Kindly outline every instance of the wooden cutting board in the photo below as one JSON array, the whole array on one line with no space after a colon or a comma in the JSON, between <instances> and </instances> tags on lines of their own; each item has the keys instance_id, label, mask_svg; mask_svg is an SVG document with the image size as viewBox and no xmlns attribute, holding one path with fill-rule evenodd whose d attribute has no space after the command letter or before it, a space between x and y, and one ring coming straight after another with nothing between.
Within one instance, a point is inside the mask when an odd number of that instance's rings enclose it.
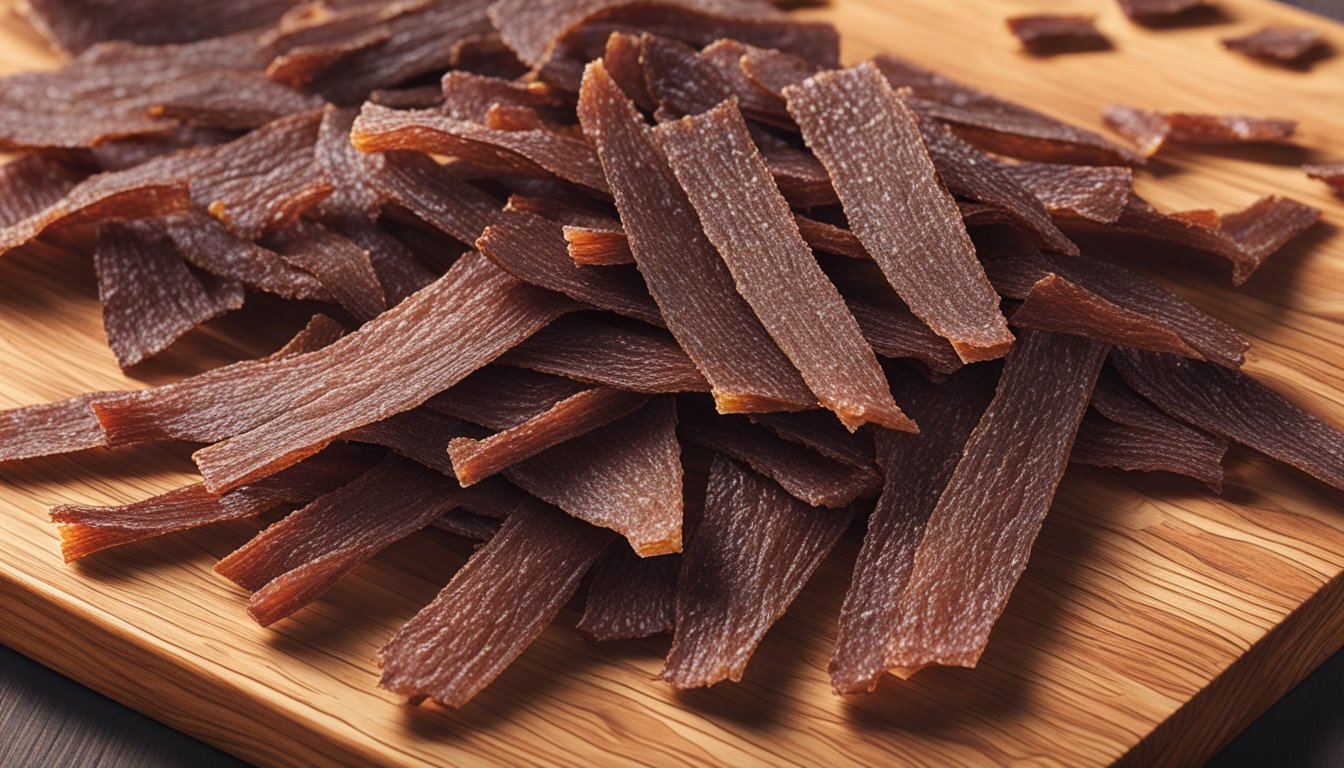
<instances>
[{"instance_id":1,"label":"wooden cutting board","mask_svg":"<svg viewBox=\"0 0 1344 768\"><path fill-rule=\"evenodd\" d=\"M399 625L429 600L465 558L467 548L433 532L396 545L312 606L271 630L258 629L244 614L244 594L209 570L213 562L246 540L257 526L245 522L133 546L66 567L45 510L59 502L123 503L190 481L187 446L153 446L0 466L0 641L135 708L249 760L269 764L463 765L476 763L835 764L1110 763L1201 762L1344 642L1344 495L1242 450L1231 453L1223 497L1179 479L1072 468L979 669L929 670L906 684L890 678L874 696L841 699L831 696L825 672L838 607L858 545L844 543L763 643L741 684L682 694L654 681L667 639L594 646L575 634L573 606L495 683L461 712L408 707L378 689L375 652ZM1324 209L1323 222L1272 259L1242 290L1233 292L1222 268L1171 262L1146 264L1171 287L1240 328L1253 342L1246 368L1320 414L1344 425L1344 201L1301 175L1300 162L1344 158L1344 56L1302 72L1262 65L1222 50L1216 39L1270 22L1309 24L1344 50L1344 28L1265 0L1218 0L1223 12L1211 25L1152 30L1128 24L1109 0L837 0L833 7L804 12L839 24L850 62L887 49L1090 126L1110 99L1151 107L1280 115L1300 119L1302 147L1173 154L1151 165L1139 189L1162 207L1238 208L1264 193L1288 194ZM121 376L103 343L90 261L44 245L0 258L0 408L42 402L82 391L151 385L273 348L303 321L293 309L260 297L238 316L211 325L129 379ZM1037 59L1021 54L1002 18L1046 6L1096 14L1115 51ZM11 10L0 22L0 71L54 65L43 43Z\"/></svg>"}]
</instances>

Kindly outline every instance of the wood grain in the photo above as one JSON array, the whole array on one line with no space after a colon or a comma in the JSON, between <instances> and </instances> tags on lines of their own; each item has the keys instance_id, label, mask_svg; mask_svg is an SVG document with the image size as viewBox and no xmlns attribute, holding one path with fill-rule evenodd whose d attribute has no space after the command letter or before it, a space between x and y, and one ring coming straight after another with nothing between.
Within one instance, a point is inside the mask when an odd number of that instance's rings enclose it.
<instances>
[{"instance_id":1,"label":"wood grain","mask_svg":"<svg viewBox=\"0 0 1344 768\"><path fill-rule=\"evenodd\" d=\"M824 674L838 608L857 546L846 540L766 640L741 684L681 695L654 681L667 640L593 645L572 632L573 607L493 686L460 712L405 707L376 688L375 652L449 577L468 551L434 532L400 543L290 620L264 631L246 620L243 595L209 569L257 528L244 522L133 546L67 568L45 511L55 503L121 503L188 481L187 447L157 446L32 461L0 468L0 641L175 727L257 763L381 765L637 762L657 765L903 763L930 765L1030 762L1052 765L1199 763L1344 641L1344 495L1246 452L1232 452L1224 496L1212 497L1193 482L1072 468L1021 582L977 670L928 670L907 683L890 680L872 697L834 699ZM1134 27L1103 0L1060 1L1060 10L1096 13L1115 51L1038 59L1019 53L1002 18L1040 8L1029 0L838 0L832 8L805 12L840 25L849 62L888 49L1090 126L1109 99L1150 107L1274 114L1300 119L1302 148L1175 153L1154 163L1138 185L1161 206L1238 208L1265 192L1288 194L1325 209L1324 223L1277 255L1239 292L1219 266L1131 258L1174 289L1240 328L1254 341L1247 368L1336 423L1344 423L1344 263L1344 204L1298 172L1299 162L1344 158L1335 140L1344 134L1344 57L1319 62L1310 73L1274 68L1222 51L1216 38L1274 22L1320 26L1337 49L1344 49L1344 28L1261 0L1223 0L1217 24L1157 30ZM238 316L213 323L128 379L120 374L102 338L89 260L42 245L0 259L0 407L39 402L85 390L153 384L269 348L299 326L299 313L260 298ZM48 66L55 60L19 20L0 22L0 70Z\"/></svg>"}]
</instances>

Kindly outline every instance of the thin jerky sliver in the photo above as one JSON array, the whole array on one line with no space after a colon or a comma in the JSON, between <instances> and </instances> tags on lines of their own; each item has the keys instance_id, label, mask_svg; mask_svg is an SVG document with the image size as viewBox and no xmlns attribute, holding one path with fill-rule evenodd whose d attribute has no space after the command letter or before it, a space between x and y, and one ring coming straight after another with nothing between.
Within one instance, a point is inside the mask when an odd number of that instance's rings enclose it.
<instances>
[{"instance_id":1,"label":"thin jerky sliver","mask_svg":"<svg viewBox=\"0 0 1344 768\"><path fill-rule=\"evenodd\" d=\"M1291 120L1232 115L1213 115L1151 111L1120 104L1111 104L1103 112L1103 119L1109 127L1134 142L1144 156L1152 156L1162 149L1168 142L1199 145L1223 145L1249 143L1281 142L1290 138L1296 130L1296 122Z\"/></svg>"},{"instance_id":2,"label":"thin jerky sliver","mask_svg":"<svg viewBox=\"0 0 1344 768\"><path fill-rule=\"evenodd\" d=\"M441 79L442 103L438 108L441 113L455 120L485 123L491 107L498 105L504 105L530 108L550 118L559 120L564 117L563 109L564 101L557 93L540 84L524 84L509 80L460 71L450 71Z\"/></svg>"},{"instance_id":3,"label":"thin jerky sliver","mask_svg":"<svg viewBox=\"0 0 1344 768\"><path fill-rule=\"evenodd\" d=\"M451 388L430 399L423 407L498 431L509 430L548 412L561 402L593 388L587 385L567 378L494 365L476 371Z\"/></svg>"},{"instance_id":4,"label":"thin jerky sliver","mask_svg":"<svg viewBox=\"0 0 1344 768\"><path fill-rule=\"evenodd\" d=\"M192 211L160 220L181 256L195 267L222 278L239 282L254 289L271 293L289 300L315 300L330 301L332 297L315 276L285 260L280 254L234 234L223 224L202 211Z\"/></svg>"},{"instance_id":5,"label":"thin jerky sliver","mask_svg":"<svg viewBox=\"0 0 1344 768\"><path fill-rule=\"evenodd\" d=\"M824 73L786 90L789 110L797 121L809 146L828 169L853 230L913 312L952 344L964 362L1002 357L1013 341L951 196L940 184L914 118L875 68L866 64L848 70ZM849 130L858 116L866 116L868 131L863 134Z\"/></svg>"},{"instance_id":6,"label":"thin jerky sliver","mask_svg":"<svg viewBox=\"0 0 1344 768\"><path fill-rule=\"evenodd\" d=\"M0 226L0 254L25 244L53 226L78 224L109 219L136 218L174 214L186 210L190 205L187 183L174 181L147 181L117 173L95 175L71 187L63 196L39 210Z\"/></svg>"},{"instance_id":7,"label":"thin jerky sliver","mask_svg":"<svg viewBox=\"0 0 1344 768\"><path fill-rule=\"evenodd\" d=\"M1297 62L1315 49L1323 41L1319 30L1302 27L1266 27L1255 32L1236 37L1224 38L1220 41L1225 48L1259 59L1287 63Z\"/></svg>"},{"instance_id":8,"label":"thin jerky sliver","mask_svg":"<svg viewBox=\"0 0 1344 768\"><path fill-rule=\"evenodd\" d=\"M435 410L427 405L413 410L402 412L343 434L341 440L367 443L385 447L397 454L451 477L455 475L447 450L450 440L460 437L482 437L488 434L486 430Z\"/></svg>"},{"instance_id":9,"label":"thin jerky sliver","mask_svg":"<svg viewBox=\"0 0 1344 768\"><path fill-rule=\"evenodd\" d=\"M752 414L748 418L754 423L765 427L781 438L811 449L827 458L857 467L872 468L875 464L872 431L867 429L852 433L842 428L823 411L815 410L795 413L765 414Z\"/></svg>"},{"instance_id":10,"label":"thin jerky sliver","mask_svg":"<svg viewBox=\"0 0 1344 768\"><path fill-rule=\"evenodd\" d=\"M300 220L275 235L271 240L285 260L316 277L333 299L360 321L372 319L387 309L388 305L369 253L342 235L315 222Z\"/></svg>"},{"instance_id":11,"label":"thin jerky sliver","mask_svg":"<svg viewBox=\"0 0 1344 768\"><path fill-rule=\"evenodd\" d=\"M79 0L32 0L28 5L29 17L42 32L68 52L78 53L101 41L120 40L144 44L182 43L255 29L277 21L297 0L238 0L225 4L203 4L185 13L175 0L122 0L109 4Z\"/></svg>"},{"instance_id":12,"label":"thin jerky sliver","mask_svg":"<svg viewBox=\"0 0 1344 768\"><path fill-rule=\"evenodd\" d=\"M254 129L290 114L309 111L324 106L320 98L285 86L257 72L228 70L219 70L191 75L168 82L153 90L149 114L158 117L166 117L196 126L209 126L238 131Z\"/></svg>"}]
</instances>

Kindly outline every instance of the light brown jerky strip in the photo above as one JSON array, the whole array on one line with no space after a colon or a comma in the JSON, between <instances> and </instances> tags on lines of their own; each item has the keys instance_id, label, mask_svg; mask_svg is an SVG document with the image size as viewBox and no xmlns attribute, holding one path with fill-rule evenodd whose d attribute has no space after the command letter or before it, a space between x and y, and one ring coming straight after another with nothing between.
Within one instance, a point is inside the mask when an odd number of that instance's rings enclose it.
<instances>
[{"instance_id":1,"label":"light brown jerky strip","mask_svg":"<svg viewBox=\"0 0 1344 768\"><path fill-rule=\"evenodd\" d=\"M1104 49L1109 47L1107 39L1097 30L1094 17L1083 15L1057 14L1032 14L1006 18L1006 23L1011 33L1022 43L1023 47L1034 53L1045 53L1070 51Z\"/></svg>"},{"instance_id":2,"label":"light brown jerky strip","mask_svg":"<svg viewBox=\"0 0 1344 768\"><path fill-rule=\"evenodd\" d=\"M676 596L676 626L672 647L660 677L678 688L705 687L724 680L739 681L750 658L765 633L779 619L848 526L852 512L813 508L796 500L769 481L718 456L710 472L705 511L684 553Z\"/></svg>"},{"instance_id":3,"label":"light brown jerky strip","mask_svg":"<svg viewBox=\"0 0 1344 768\"><path fill-rule=\"evenodd\" d=\"M1299 61L1319 46L1323 39L1319 30L1303 27L1266 27L1252 33L1236 37L1224 38L1219 40L1225 48L1259 59L1291 64Z\"/></svg>"},{"instance_id":4,"label":"light brown jerky strip","mask_svg":"<svg viewBox=\"0 0 1344 768\"><path fill-rule=\"evenodd\" d=\"M610 266L634 263L634 258L629 248L629 244L624 232L617 223L616 229L567 225L563 226L563 235L566 242L567 251L574 264L581 266Z\"/></svg>"},{"instance_id":5,"label":"light brown jerky strip","mask_svg":"<svg viewBox=\"0 0 1344 768\"><path fill-rule=\"evenodd\" d=\"M450 440L460 437L485 437L487 430L435 410L427 405L394 415L343 434L341 440L367 443L385 447L398 454L450 477L454 476L452 464L447 452Z\"/></svg>"},{"instance_id":6,"label":"light brown jerky strip","mask_svg":"<svg viewBox=\"0 0 1344 768\"><path fill-rule=\"evenodd\" d=\"M1203 483L1216 493L1221 491L1223 472L1221 461L1226 449L1226 442L1214 439L1199 431L1186 428L1182 432L1172 433L1160 432L1112 421L1090 410L1085 415L1070 455L1070 462L1105 468L1133 471L1174 473L1190 477ZM1186 442L1182 438L1196 435L1196 440Z\"/></svg>"},{"instance_id":7,"label":"light brown jerky strip","mask_svg":"<svg viewBox=\"0 0 1344 768\"><path fill-rule=\"evenodd\" d=\"M555 447L503 471L506 478L527 492L597 526L610 528L624 536L639 555L648 556L680 551L682 544L682 468L676 434L676 407L671 398L659 398L628 416Z\"/></svg>"},{"instance_id":8,"label":"light brown jerky strip","mask_svg":"<svg viewBox=\"0 0 1344 768\"><path fill-rule=\"evenodd\" d=\"M798 123L809 146L827 168L854 231L897 292L919 318L951 343L964 362L1001 357L1013 343L992 288L983 273L952 197L940 183L919 133L918 122L871 63L845 70L823 73L785 91L789 110ZM852 131L856 119L865 119L865 132Z\"/></svg>"},{"instance_id":9,"label":"light brown jerky strip","mask_svg":"<svg viewBox=\"0 0 1344 768\"><path fill-rule=\"evenodd\" d=\"M621 541L611 543L594 566L583 615L576 628L587 637L597 641L642 638L673 631L675 623L675 602L681 557L674 555L641 558Z\"/></svg>"},{"instance_id":10,"label":"light brown jerky strip","mask_svg":"<svg viewBox=\"0 0 1344 768\"><path fill-rule=\"evenodd\" d=\"M1308 164L1303 166L1304 172L1311 178L1323 181L1338 190L1344 190L1344 163L1335 163L1333 164Z\"/></svg>"},{"instance_id":11,"label":"light brown jerky strip","mask_svg":"<svg viewBox=\"0 0 1344 768\"><path fill-rule=\"evenodd\" d=\"M830 459L858 467L875 467L872 430L866 429L851 433L841 427L825 411L815 410L794 413L774 414L753 414L748 417L753 423L765 427L781 438L809 448Z\"/></svg>"},{"instance_id":12,"label":"light brown jerky strip","mask_svg":"<svg viewBox=\"0 0 1344 768\"><path fill-rule=\"evenodd\" d=\"M1227 116L1144 110L1121 104L1111 104L1103 112L1103 119L1108 127L1134 142L1143 156L1152 156L1163 148L1168 142L1199 145L1223 145L1247 143L1281 142L1290 138L1296 130L1296 121L1235 115Z\"/></svg>"},{"instance_id":13,"label":"light brown jerky strip","mask_svg":"<svg viewBox=\"0 0 1344 768\"><path fill-rule=\"evenodd\" d=\"M267 626L306 606L360 564L394 542L425 527L455 506L459 488L451 478L396 456L389 456L374 468L274 524L215 565L216 572L254 592L248 603L248 612L261 626Z\"/></svg>"},{"instance_id":14,"label":"light brown jerky strip","mask_svg":"<svg viewBox=\"0 0 1344 768\"><path fill-rule=\"evenodd\" d=\"M244 290L238 283L193 273L179 255L175 245L158 223L148 220L132 222L107 222L99 225L94 260L98 278L103 324L109 344L123 370L162 351L198 325L241 307L244 300Z\"/></svg>"},{"instance_id":15,"label":"light brown jerky strip","mask_svg":"<svg viewBox=\"0 0 1344 768\"><path fill-rule=\"evenodd\" d=\"M403 626L380 652L382 671L380 686L416 702L428 697L446 706L461 707L490 682L532 642L572 596L583 577L609 541L611 535L552 508L516 512L508 517L499 533L475 552L434 601Z\"/></svg>"},{"instance_id":16,"label":"light brown jerky strip","mask_svg":"<svg viewBox=\"0 0 1344 768\"><path fill-rule=\"evenodd\" d=\"M1137 350L1116 350L1112 357L1125 382L1169 414L1204 430L1242 444L1299 469L1336 488L1344 488L1344 433L1300 408L1272 390L1243 373L1206 363Z\"/></svg>"},{"instance_id":17,"label":"light brown jerky strip","mask_svg":"<svg viewBox=\"0 0 1344 768\"><path fill-rule=\"evenodd\" d=\"M336 301L360 321L369 320L387 309L388 305L369 253L344 236L315 222L300 219L271 237L270 242L286 261L313 275Z\"/></svg>"},{"instance_id":18,"label":"light brown jerky strip","mask_svg":"<svg viewBox=\"0 0 1344 768\"><path fill-rule=\"evenodd\" d=\"M967 442L963 454L931 515L899 606L900 621L888 651L887 667L909 674L932 664L974 666L1023 569L1066 465L1074 438L1108 349L1105 345L1078 337L1032 332L1025 334L1008 357L993 400Z\"/></svg>"},{"instance_id":19,"label":"light brown jerky strip","mask_svg":"<svg viewBox=\"0 0 1344 768\"><path fill-rule=\"evenodd\" d=\"M965 442L988 405L993 389L993 373L978 365L952 376L945 384L935 385L908 377L898 387L903 399L908 399L912 413L928 426L915 436L884 430L876 431L877 457L885 477L882 493L868 521L867 529L840 615L836 644L828 667L834 692L844 694L872 691L886 670L887 651L899 628L901 599L912 573L917 552L928 521L961 456Z\"/></svg>"},{"instance_id":20,"label":"light brown jerky strip","mask_svg":"<svg viewBox=\"0 0 1344 768\"><path fill-rule=\"evenodd\" d=\"M1129 200L1133 187L1133 170L1120 166L1078 166L1049 163L1023 162L1001 166L1005 171L1039 199L1051 214L1082 218L1109 224L1119 219Z\"/></svg>"},{"instance_id":21,"label":"light brown jerky strip","mask_svg":"<svg viewBox=\"0 0 1344 768\"><path fill-rule=\"evenodd\" d=\"M586 69L577 112L584 129L597 148L638 266L673 335L711 383L717 406L724 412L796 410L811 406L816 399L736 290L730 272L703 233L696 214L654 143L649 129L598 60Z\"/></svg>"},{"instance_id":22,"label":"light brown jerky strip","mask_svg":"<svg viewBox=\"0 0 1344 768\"><path fill-rule=\"evenodd\" d=\"M729 102L704 114L660 126L656 135L682 188L696 210L705 233L731 271L737 289L819 399L851 431L868 422L896 429L916 431L915 423L905 416L892 398L883 373L840 294L825 276L794 224L787 201L779 194L736 106Z\"/></svg>"},{"instance_id":23,"label":"light brown jerky strip","mask_svg":"<svg viewBox=\"0 0 1344 768\"><path fill-rule=\"evenodd\" d=\"M286 361L274 362L264 378L281 388L255 400L244 396L237 401L252 409L254 425L220 443L198 451L193 457L211 491L221 492L308 456L342 433L416 406L478 369L573 307L569 301L516 281L478 254L467 254L443 278L326 349Z\"/></svg>"}]
</instances>

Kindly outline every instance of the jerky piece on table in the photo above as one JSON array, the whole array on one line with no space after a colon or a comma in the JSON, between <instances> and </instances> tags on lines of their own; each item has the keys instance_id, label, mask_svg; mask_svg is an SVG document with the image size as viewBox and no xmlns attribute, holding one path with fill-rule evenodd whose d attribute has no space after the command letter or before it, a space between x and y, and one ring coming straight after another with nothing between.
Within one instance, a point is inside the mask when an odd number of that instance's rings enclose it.
<instances>
[{"instance_id":1,"label":"jerky piece on table","mask_svg":"<svg viewBox=\"0 0 1344 768\"><path fill-rule=\"evenodd\" d=\"M315 276L285 260L281 255L230 232L222 223L202 211L192 211L160 220L181 256L195 267L222 278L239 282L249 287L292 300L316 300L329 301L332 297Z\"/></svg>"},{"instance_id":2,"label":"jerky piece on table","mask_svg":"<svg viewBox=\"0 0 1344 768\"><path fill-rule=\"evenodd\" d=\"M321 595L349 572L391 544L423 528L454 507L459 487L449 477L396 456L388 456L374 468L272 525L215 565L215 571L254 593L248 601L248 613L263 627L294 613Z\"/></svg>"},{"instance_id":3,"label":"jerky piece on table","mask_svg":"<svg viewBox=\"0 0 1344 768\"><path fill-rule=\"evenodd\" d=\"M651 557L639 557L624 542L616 541L609 545L594 567L583 614L576 628L591 640L602 641L641 638L671 632L675 625L675 602L681 557L673 554Z\"/></svg>"},{"instance_id":4,"label":"jerky piece on table","mask_svg":"<svg viewBox=\"0 0 1344 768\"><path fill-rule=\"evenodd\" d=\"M295 4L298 0L238 0L228 3L204 3L186 10L175 0L119 0L113 4L94 0L31 0L27 5L29 19L51 40L68 52L78 53L102 41L129 41L141 44L183 43L256 29L274 23Z\"/></svg>"},{"instance_id":5,"label":"jerky piece on table","mask_svg":"<svg viewBox=\"0 0 1344 768\"><path fill-rule=\"evenodd\" d=\"M315 222L307 220L298 220L272 236L270 242L287 262L313 275L336 301L359 321L367 321L389 308L369 253L347 238Z\"/></svg>"},{"instance_id":6,"label":"jerky piece on table","mask_svg":"<svg viewBox=\"0 0 1344 768\"><path fill-rule=\"evenodd\" d=\"M94 256L104 328L110 345L122 369L128 368L162 351L198 325L241 307L244 301L244 290L238 283L196 273L181 259L176 247L161 225L151 219L131 222L107 222L99 225Z\"/></svg>"},{"instance_id":7,"label":"jerky piece on table","mask_svg":"<svg viewBox=\"0 0 1344 768\"><path fill-rule=\"evenodd\" d=\"M753 414L748 417L753 423L765 427L781 438L809 448L826 457L852 466L870 468L875 466L874 450L871 430L861 430L853 434L844 429L826 412L818 410L778 414Z\"/></svg>"},{"instance_id":8,"label":"jerky piece on table","mask_svg":"<svg viewBox=\"0 0 1344 768\"><path fill-rule=\"evenodd\" d=\"M853 511L812 508L790 496L768 480L718 456L711 470L704 512L683 556L676 597L674 641L660 677L678 688L705 687L724 680L739 681L750 658L765 633L780 618L849 525Z\"/></svg>"},{"instance_id":9,"label":"jerky piece on table","mask_svg":"<svg viewBox=\"0 0 1344 768\"><path fill-rule=\"evenodd\" d=\"M620 533L640 556L653 556L682 550L682 469L676 433L677 413L672 398L659 398L626 417L553 448L505 470L504 476L522 489L576 517Z\"/></svg>"},{"instance_id":10,"label":"jerky piece on table","mask_svg":"<svg viewBox=\"0 0 1344 768\"><path fill-rule=\"evenodd\" d=\"M901 624L901 597L910 579L927 522L962 455L966 441L988 405L993 391L993 374L980 365L956 374L941 386L908 378L898 387L903 399L909 399L911 413L928 425L917 436L878 429L876 436L877 456L885 477L883 489L869 520L839 620L836 644L828 667L833 689L838 695L872 691L887 669L887 652Z\"/></svg>"},{"instance_id":11,"label":"jerky piece on table","mask_svg":"<svg viewBox=\"0 0 1344 768\"><path fill-rule=\"evenodd\" d=\"M651 131L599 61L586 68L577 111L585 132L596 146L639 269L672 334L710 382L717 406L724 412L750 412L806 409L816 402L800 375L773 341L735 287L731 273L704 234L695 211L654 142Z\"/></svg>"},{"instance_id":12,"label":"jerky piece on table","mask_svg":"<svg viewBox=\"0 0 1344 768\"><path fill-rule=\"evenodd\" d=\"M1266 27L1255 32L1237 37L1224 38L1220 41L1225 48L1259 59L1291 64L1299 61L1319 45L1323 38L1318 30L1304 27Z\"/></svg>"},{"instance_id":13,"label":"jerky piece on table","mask_svg":"<svg viewBox=\"0 0 1344 768\"><path fill-rule=\"evenodd\" d=\"M1053 214L1086 219L1102 223L1112 223L1120 218L1130 198L1133 188L1133 170L1120 166L1082 166L1048 163L1021 162L1000 167L1039 199L1048 211Z\"/></svg>"},{"instance_id":14,"label":"jerky piece on table","mask_svg":"<svg viewBox=\"0 0 1344 768\"><path fill-rule=\"evenodd\" d=\"M319 109L323 106L322 98L287 87L258 72L227 70L219 70L191 75L168 82L154 89L151 94L153 101L149 108L150 115L174 119L193 125L214 127L231 130L251 130L291 114Z\"/></svg>"},{"instance_id":15,"label":"jerky piece on table","mask_svg":"<svg viewBox=\"0 0 1344 768\"><path fill-rule=\"evenodd\" d=\"M524 83L462 71L449 71L441 80L442 98L441 114L456 120L484 124L491 107L497 105L527 107L555 122L563 122L565 101L559 94L540 83ZM572 122L573 115L571 110L568 116Z\"/></svg>"},{"instance_id":16,"label":"jerky piece on table","mask_svg":"<svg viewBox=\"0 0 1344 768\"><path fill-rule=\"evenodd\" d=\"M698 214L702 229L730 270L738 290L821 403L851 431L868 422L911 432L918 429L893 400L884 374L840 294L823 273L795 225L788 204L776 188L740 113L731 101L700 115L661 125L655 134L681 187Z\"/></svg>"},{"instance_id":17,"label":"jerky piece on table","mask_svg":"<svg viewBox=\"0 0 1344 768\"><path fill-rule=\"evenodd\" d=\"M1090 410L1084 417L1070 455L1071 462L1103 468L1148 472L1164 472L1187 476L1202 482L1216 493L1220 492L1223 476L1221 463L1227 444L1200 431L1180 425L1184 431L1171 433L1154 431L1144 428L1112 421ZM1195 439L1186 442L1187 436Z\"/></svg>"},{"instance_id":18,"label":"jerky piece on table","mask_svg":"<svg viewBox=\"0 0 1344 768\"><path fill-rule=\"evenodd\" d=\"M424 407L498 432L511 429L547 412L561 402L591 389L589 385L563 377L491 364L473 373L454 386L430 399Z\"/></svg>"},{"instance_id":19,"label":"jerky piece on table","mask_svg":"<svg viewBox=\"0 0 1344 768\"><path fill-rule=\"evenodd\" d=\"M1083 15L1053 14L1032 14L1009 17L1006 22L1008 28L1027 50L1036 54L1098 50L1110 49L1109 41L1096 28L1094 17Z\"/></svg>"},{"instance_id":20,"label":"jerky piece on table","mask_svg":"<svg viewBox=\"0 0 1344 768\"><path fill-rule=\"evenodd\" d=\"M107 173L95 175L68 188L63 195L35 210L34 205L47 200L57 188L58 181L47 173L61 172L36 169L37 164L19 160L25 165L5 179L4 187L10 187L40 174L44 176L41 186L28 192L16 201L3 204L7 215L18 214L19 218L0 222L0 254L26 244L53 226L64 226L114 219L131 219L169 215L187 210L191 202L186 182L158 178L152 181L125 173Z\"/></svg>"},{"instance_id":21,"label":"jerky piece on table","mask_svg":"<svg viewBox=\"0 0 1344 768\"><path fill-rule=\"evenodd\" d=\"M431 523L432 527L442 530L474 542L487 542L496 535L502 525L500 521L480 516L462 509L454 509L445 513Z\"/></svg>"},{"instance_id":22,"label":"jerky piece on table","mask_svg":"<svg viewBox=\"0 0 1344 768\"><path fill-rule=\"evenodd\" d=\"M249 415L243 431L228 432L229 439L196 452L193 457L211 491L220 492L293 463L323 447L340 434L417 406L479 368L574 307L567 299L518 282L478 254L465 255L443 278L324 350L269 364L252 384L267 391L226 399Z\"/></svg>"},{"instance_id":23,"label":"jerky piece on table","mask_svg":"<svg viewBox=\"0 0 1344 768\"><path fill-rule=\"evenodd\" d=\"M1300 408L1272 390L1243 373L1210 364L1157 353L1118 349L1111 357L1127 384L1170 415L1206 431L1252 448L1270 457L1299 469L1334 487L1344 489L1344 433Z\"/></svg>"},{"instance_id":24,"label":"jerky piece on table","mask_svg":"<svg viewBox=\"0 0 1344 768\"><path fill-rule=\"evenodd\" d=\"M385 447L396 453L450 477L454 476L452 463L447 451L450 440L460 437L483 437L488 433L481 428L435 410L428 406L418 408L396 414L341 435L342 440L368 443Z\"/></svg>"},{"instance_id":25,"label":"jerky piece on table","mask_svg":"<svg viewBox=\"0 0 1344 768\"><path fill-rule=\"evenodd\" d=\"M559 510L545 507L511 514L497 534L473 554L431 604L404 625L380 652L382 675L379 686L418 702L428 697L445 706L460 707L497 677L544 629L576 591L581 580L611 538L609 533L568 516Z\"/></svg>"},{"instance_id":26,"label":"jerky piece on table","mask_svg":"<svg viewBox=\"0 0 1344 768\"><path fill-rule=\"evenodd\" d=\"M932 664L974 666L1022 571L1067 464L1070 450L1108 348L1089 339L1028 331L1009 354L993 400L969 438L961 458L929 518L899 610L900 620L888 650L887 667L905 676Z\"/></svg>"},{"instance_id":27,"label":"jerky piece on table","mask_svg":"<svg viewBox=\"0 0 1344 768\"><path fill-rule=\"evenodd\" d=\"M1145 23L1165 20L1170 17L1177 16L1199 8L1209 7L1209 0L1118 0L1119 5L1125 14L1131 19Z\"/></svg>"},{"instance_id":28,"label":"jerky piece on table","mask_svg":"<svg viewBox=\"0 0 1344 768\"><path fill-rule=\"evenodd\" d=\"M343 485L372 465L377 457L377 451L349 445L337 444L281 472L222 495L211 494L198 482L141 501L119 506L60 505L51 510L51 519L59 524L62 553L67 562L116 546L215 523L255 516L284 504L304 504Z\"/></svg>"},{"instance_id":29,"label":"jerky piece on table","mask_svg":"<svg viewBox=\"0 0 1344 768\"><path fill-rule=\"evenodd\" d=\"M1308 164L1303 166L1304 172L1311 178L1323 181L1338 190L1344 190L1344 163L1335 163L1333 164Z\"/></svg>"},{"instance_id":30,"label":"jerky piece on table","mask_svg":"<svg viewBox=\"0 0 1344 768\"><path fill-rule=\"evenodd\" d=\"M90 169L59 153L33 153L0 164L0 230L7 229L15 224L38 215L60 201L78 184L88 178Z\"/></svg>"},{"instance_id":31,"label":"jerky piece on table","mask_svg":"<svg viewBox=\"0 0 1344 768\"><path fill-rule=\"evenodd\" d=\"M1297 126L1297 121L1236 115L1215 115L1145 110L1121 104L1111 104L1103 110L1103 119L1108 127L1132 141L1145 157L1156 155L1168 142L1197 145L1227 145L1249 143L1276 143L1285 141L1293 135Z\"/></svg>"},{"instance_id":32,"label":"jerky piece on table","mask_svg":"<svg viewBox=\"0 0 1344 768\"><path fill-rule=\"evenodd\" d=\"M950 342L965 363L1003 356L1014 340L998 307L998 299L983 272L954 200L939 181L920 134L917 121L871 63L849 69L824 73L785 90L789 111L798 122L807 143L828 170L854 231L893 287L917 316ZM861 134L852 130L857 115L867 115L867 131Z\"/></svg>"}]
</instances>

